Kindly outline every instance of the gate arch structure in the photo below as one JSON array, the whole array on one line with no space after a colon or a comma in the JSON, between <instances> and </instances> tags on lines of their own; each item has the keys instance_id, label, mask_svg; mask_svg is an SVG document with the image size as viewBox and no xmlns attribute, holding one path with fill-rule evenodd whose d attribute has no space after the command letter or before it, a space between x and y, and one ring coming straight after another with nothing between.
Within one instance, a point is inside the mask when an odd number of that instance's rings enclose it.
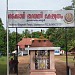
<instances>
[{"instance_id":1,"label":"gate arch structure","mask_svg":"<svg viewBox=\"0 0 75 75\"><path fill-rule=\"evenodd\" d=\"M59 10L55 11L47 10L8 10L7 13L7 43L8 41L8 29L11 28L16 28L16 43L17 45L17 28L48 28L52 27L53 29L53 27L57 28L61 27L65 28L65 39L66 41L65 40L66 48L66 68L68 71L68 67L67 52L67 40L66 36L67 38L66 33L67 35L66 31L68 27L75 27L74 22L74 11L72 10ZM8 46L8 42L7 44L7 59L8 57L9 51ZM18 58L18 48L16 45L17 54L17 60ZM18 75L18 71L17 70L17 75ZM68 74L69 73L65 74L68 75ZM7 68L9 69L8 66Z\"/></svg>"}]
</instances>

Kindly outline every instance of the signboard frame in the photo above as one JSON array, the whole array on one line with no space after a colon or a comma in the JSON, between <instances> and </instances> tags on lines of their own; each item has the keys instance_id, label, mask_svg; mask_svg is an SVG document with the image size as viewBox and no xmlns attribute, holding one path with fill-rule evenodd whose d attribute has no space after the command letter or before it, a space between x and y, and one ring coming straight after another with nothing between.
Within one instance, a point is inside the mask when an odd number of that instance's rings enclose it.
<instances>
[{"instance_id":1,"label":"signboard frame","mask_svg":"<svg viewBox=\"0 0 75 75\"><path fill-rule=\"evenodd\" d=\"M9 28L13 27L22 28L22 27L29 28L39 28L44 27L42 28L55 27L75 27L74 20L74 10L54 10L56 11L52 10L54 11L50 10L8 10L8 15L7 13L8 17L7 16L8 20L8 27L11 27Z\"/></svg>"},{"instance_id":2,"label":"signboard frame","mask_svg":"<svg viewBox=\"0 0 75 75\"><path fill-rule=\"evenodd\" d=\"M8 2L7 3L7 13L6 18L7 32L7 75L9 75L9 61L8 63L9 59L9 45L8 40L9 42L8 34L9 28L16 28L16 45L17 43L17 28L52 28L50 27L54 28L52 27L59 28L65 28L65 37L66 51L66 69L68 73L67 66L68 68L68 64L67 51L67 35L66 37L67 33L67 28L71 27L75 27L74 16L74 14L73 15L69 14L71 13L67 14L70 15L72 20L70 21L71 22L67 21L66 22L64 21L66 23L67 22L69 22L67 24L68 24L72 23L73 24L69 26L65 26L66 25L66 24L64 24L64 26L59 26L55 25L57 26L12 26L14 25L10 26L9 25L8 21L9 21L8 15L9 11L28 11L26 10L8 10ZM18 49L17 51L17 60L18 58ZM74 10L72 10L71 11L74 13L74 12ZM59 10L59 11L63 11L65 10ZM66 10L64 11L70 11L70 10ZM43 10L39 10L40 11L45 11ZM17 70L17 75L18 75L18 71ZM57 20L60 21L60 19ZM69 73L65 74L68 75L68 74ZM45 10L48 11L50 10ZM29 11L31 11L30 9ZM32 11L34 11L33 9ZM67 16L66 14L65 16ZM36 10L35 9L35 11L36 11ZM72 19L72 18L73 18L74 19ZM12 23L13 23L13 22L12 21ZM17 67L18 67L18 66L17 65ZM8 1L8 0L7 0L7 1ZM38 11L38 10L37 10L37 11Z\"/></svg>"}]
</instances>

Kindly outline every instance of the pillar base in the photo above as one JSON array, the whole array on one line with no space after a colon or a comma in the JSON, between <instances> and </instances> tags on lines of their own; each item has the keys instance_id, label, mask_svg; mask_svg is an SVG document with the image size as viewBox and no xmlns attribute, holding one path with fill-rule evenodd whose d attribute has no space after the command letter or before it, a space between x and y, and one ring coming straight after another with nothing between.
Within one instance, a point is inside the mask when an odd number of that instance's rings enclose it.
<instances>
[{"instance_id":1,"label":"pillar base","mask_svg":"<svg viewBox=\"0 0 75 75\"><path fill-rule=\"evenodd\" d=\"M30 75L56 75L55 70L34 70L30 72Z\"/></svg>"}]
</instances>

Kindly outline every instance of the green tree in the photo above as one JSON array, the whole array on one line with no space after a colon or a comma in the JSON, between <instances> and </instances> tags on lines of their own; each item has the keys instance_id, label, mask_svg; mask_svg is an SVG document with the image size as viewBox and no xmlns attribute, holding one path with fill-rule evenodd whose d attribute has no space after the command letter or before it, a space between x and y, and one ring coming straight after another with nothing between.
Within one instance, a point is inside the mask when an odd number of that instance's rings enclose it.
<instances>
[{"instance_id":1,"label":"green tree","mask_svg":"<svg viewBox=\"0 0 75 75\"><path fill-rule=\"evenodd\" d=\"M3 52L1 53L6 54L6 32L3 26L3 24L1 18L0 19L0 52Z\"/></svg>"},{"instance_id":2,"label":"green tree","mask_svg":"<svg viewBox=\"0 0 75 75\"><path fill-rule=\"evenodd\" d=\"M46 34L47 38L52 42L54 43L54 46L60 47L64 47L61 49L65 49L65 33L64 28L49 28L48 30L47 28Z\"/></svg>"},{"instance_id":3,"label":"green tree","mask_svg":"<svg viewBox=\"0 0 75 75\"><path fill-rule=\"evenodd\" d=\"M71 48L75 47L75 28L67 28L67 37L68 43L67 41L68 50L73 49Z\"/></svg>"},{"instance_id":4,"label":"green tree","mask_svg":"<svg viewBox=\"0 0 75 75\"><path fill-rule=\"evenodd\" d=\"M67 28L67 36L68 44L67 42L68 50L69 50L73 48L74 46L75 48L75 28ZM68 6L63 9L67 10L74 10L74 16L75 14L75 0L72 0L72 5ZM75 22L75 17L74 20Z\"/></svg>"},{"instance_id":5,"label":"green tree","mask_svg":"<svg viewBox=\"0 0 75 75\"><path fill-rule=\"evenodd\" d=\"M26 37L31 37L30 32L28 29L25 29L22 33L22 38L24 37L28 38Z\"/></svg>"},{"instance_id":6,"label":"green tree","mask_svg":"<svg viewBox=\"0 0 75 75\"><path fill-rule=\"evenodd\" d=\"M17 33L17 37L16 36L16 32L12 32L11 34L9 30L9 50L10 53L16 49L16 46L17 44L22 38L21 34ZM16 39L16 37L17 38L17 42Z\"/></svg>"},{"instance_id":7,"label":"green tree","mask_svg":"<svg viewBox=\"0 0 75 75\"><path fill-rule=\"evenodd\" d=\"M38 32L33 32L32 35L33 38L39 38L41 36L41 32L37 31Z\"/></svg>"},{"instance_id":8,"label":"green tree","mask_svg":"<svg viewBox=\"0 0 75 75\"><path fill-rule=\"evenodd\" d=\"M52 38L53 40L52 35L56 34L55 33L55 28L50 28L46 30L46 36L49 40L53 41Z\"/></svg>"}]
</instances>

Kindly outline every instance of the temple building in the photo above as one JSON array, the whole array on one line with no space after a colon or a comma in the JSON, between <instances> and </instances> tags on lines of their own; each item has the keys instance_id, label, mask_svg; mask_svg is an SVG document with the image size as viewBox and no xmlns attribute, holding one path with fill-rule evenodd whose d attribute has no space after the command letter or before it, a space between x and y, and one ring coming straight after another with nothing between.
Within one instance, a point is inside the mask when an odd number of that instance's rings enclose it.
<instances>
[{"instance_id":1,"label":"temple building","mask_svg":"<svg viewBox=\"0 0 75 75\"><path fill-rule=\"evenodd\" d=\"M31 38L24 38L19 42L18 43L18 50L20 51L24 51L28 53L29 56L30 54L30 75L56 75L55 62L54 58L54 54L55 50L60 50L60 47L54 47L53 43L48 40L49 39L45 39Z\"/></svg>"},{"instance_id":2,"label":"temple building","mask_svg":"<svg viewBox=\"0 0 75 75\"><path fill-rule=\"evenodd\" d=\"M50 40L43 38L45 39L32 38L24 38L19 42L18 43L18 51L21 56L28 55L29 55L29 50L24 49L27 47L28 47L28 48L32 46L34 41L35 43L36 41L35 45L37 46L40 46L40 48L42 44L43 47L47 46L51 47L52 46L53 48L53 43L49 41ZM57 47L54 52L54 55L60 55L60 48L58 49Z\"/></svg>"}]
</instances>

